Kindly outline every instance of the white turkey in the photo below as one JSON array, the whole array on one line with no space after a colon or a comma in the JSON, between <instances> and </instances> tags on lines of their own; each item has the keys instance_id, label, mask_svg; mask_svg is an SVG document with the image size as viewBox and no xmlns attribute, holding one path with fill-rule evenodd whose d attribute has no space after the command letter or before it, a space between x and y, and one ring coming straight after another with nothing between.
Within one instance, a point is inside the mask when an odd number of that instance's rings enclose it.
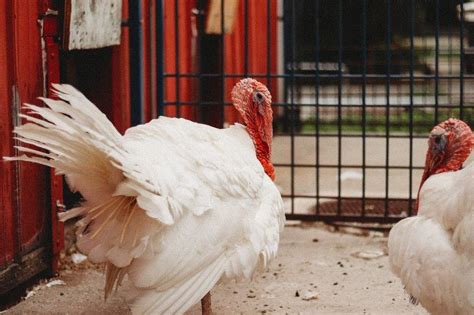
<instances>
[{"instance_id":1,"label":"white turkey","mask_svg":"<svg viewBox=\"0 0 474 315\"><path fill-rule=\"evenodd\" d=\"M31 122L15 128L14 132L22 143L35 146L20 146L16 148L25 155L7 159L34 162L55 168L57 174L64 174L70 187L82 194L84 201L81 206L65 213L63 219L79 216L83 217L78 223L77 246L93 263L106 263L105 296L126 277L134 290L130 295L132 312L142 314L183 313L207 294L219 280L238 278L250 278L258 266L265 267L276 254L284 219L283 203L279 191L273 182L274 170L271 160L272 126L271 94L263 84L248 78L237 83L232 92L233 103L246 125L236 124L226 129L219 129L182 119L161 117L146 124L130 128L122 136L112 124L85 96L69 85L53 85L60 100L42 99L48 107L25 105L31 114L21 116Z\"/></svg>"},{"instance_id":2,"label":"white turkey","mask_svg":"<svg viewBox=\"0 0 474 315\"><path fill-rule=\"evenodd\" d=\"M393 227L390 233L388 243L390 265L393 271L401 280L414 303L418 302L432 314L474 314L474 163L462 168L463 164L470 154L474 141L471 129L463 121L450 119L435 127L430 133L424 171L420 187L417 205L417 216L404 219Z\"/></svg>"}]
</instances>

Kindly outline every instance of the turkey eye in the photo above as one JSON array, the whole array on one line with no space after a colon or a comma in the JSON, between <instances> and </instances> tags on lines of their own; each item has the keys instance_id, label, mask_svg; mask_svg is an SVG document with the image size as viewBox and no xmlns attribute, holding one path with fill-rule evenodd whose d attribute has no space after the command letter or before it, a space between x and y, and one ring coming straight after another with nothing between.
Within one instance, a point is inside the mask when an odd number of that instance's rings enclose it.
<instances>
[{"instance_id":1,"label":"turkey eye","mask_svg":"<svg viewBox=\"0 0 474 315\"><path fill-rule=\"evenodd\" d=\"M444 135L440 135L442 136L435 136L433 140L433 145L432 150L434 154L438 154L446 150L447 140Z\"/></svg>"},{"instance_id":2,"label":"turkey eye","mask_svg":"<svg viewBox=\"0 0 474 315\"><path fill-rule=\"evenodd\" d=\"M259 103L263 102L264 97L262 93L260 92L256 92L253 97L255 102Z\"/></svg>"}]
</instances>

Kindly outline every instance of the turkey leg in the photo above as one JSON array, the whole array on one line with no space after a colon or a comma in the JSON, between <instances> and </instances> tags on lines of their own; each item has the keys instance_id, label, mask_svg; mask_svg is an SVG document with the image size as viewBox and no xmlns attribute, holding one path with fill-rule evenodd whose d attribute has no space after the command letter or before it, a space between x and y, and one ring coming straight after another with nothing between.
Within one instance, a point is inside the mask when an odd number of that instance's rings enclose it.
<instances>
[{"instance_id":1,"label":"turkey leg","mask_svg":"<svg viewBox=\"0 0 474 315\"><path fill-rule=\"evenodd\" d=\"M209 291L202 299L201 301L202 315L212 315L211 304L211 295Z\"/></svg>"}]
</instances>

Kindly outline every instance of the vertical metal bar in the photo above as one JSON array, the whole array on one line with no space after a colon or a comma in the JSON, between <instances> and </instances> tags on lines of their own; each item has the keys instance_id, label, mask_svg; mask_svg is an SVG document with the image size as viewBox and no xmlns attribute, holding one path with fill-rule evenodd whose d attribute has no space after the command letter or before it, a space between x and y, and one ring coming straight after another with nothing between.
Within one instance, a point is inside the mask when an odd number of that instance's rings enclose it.
<instances>
[{"instance_id":1,"label":"vertical metal bar","mask_svg":"<svg viewBox=\"0 0 474 315\"><path fill-rule=\"evenodd\" d=\"M295 48L296 34L295 25L296 13L295 0L291 0L291 59L290 57L291 68L290 73L291 77L291 81L290 86L291 86L290 103L290 125L291 147L291 208L291 213L294 214L295 206L295 121L296 123L295 116L296 112L294 96L295 80L295 62L296 46Z\"/></svg>"},{"instance_id":2,"label":"vertical metal bar","mask_svg":"<svg viewBox=\"0 0 474 315\"><path fill-rule=\"evenodd\" d=\"M163 20L164 19L163 4L162 0L156 0L156 57L156 65L157 89L156 87L157 95L157 111L158 115L162 115L164 107L164 36L165 36Z\"/></svg>"},{"instance_id":3,"label":"vertical metal bar","mask_svg":"<svg viewBox=\"0 0 474 315\"><path fill-rule=\"evenodd\" d=\"M144 104L143 69L143 36L141 20L142 14L142 2L140 1L129 0L129 18L130 48L130 80L131 112L131 125L137 125L144 122Z\"/></svg>"},{"instance_id":4,"label":"vertical metal bar","mask_svg":"<svg viewBox=\"0 0 474 315\"><path fill-rule=\"evenodd\" d=\"M266 26L267 30L267 57L266 61L267 65L266 82L268 88L271 89L270 85L271 83L271 31L271 1L273 0L267 0L267 22Z\"/></svg>"},{"instance_id":5,"label":"vertical metal bar","mask_svg":"<svg viewBox=\"0 0 474 315\"><path fill-rule=\"evenodd\" d=\"M439 118L439 0L436 0L435 3L436 7L435 12L435 106L434 125L438 124Z\"/></svg>"},{"instance_id":6,"label":"vertical metal bar","mask_svg":"<svg viewBox=\"0 0 474 315\"><path fill-rule=\"evenodd\" d=\"M175 54L176 52L175 61L175 79L176 85L175 84L176 91L175 89L176 107L176 115L178 118L181 117L180 102L180 46L179 39L180 41L179 30L179 1L175 0L174 14L175 38Z\"/></svg>"},{"instance_id":7,"label":"vertical metal bar","mask_svg":"<svg viewBox=\"0 0 474 315\"><path fill-rule=\"evenodd\" d=\"M156 118L154 113L157 108L157 101L156 99L157 93L155 89L156 83L156 45L154 46L156 35L155 33L157 29L156 25L154 23L157 19L153 20L154 13L153 11L155 3L151 0L147 4L146 10L148 18L146 22L149 27L148 34L150 35L146 37L145 49L148 52L147 57L147 61L149 69L146 74L149 81L148 91L145 87L145 92L149 99L149 116L144 118L147 120ZM156 8L154 11L156 12Z\"/></svg>"},{"instance_id":8,"label":"vertical metal bar","mask_svg":"<svg viewBox=\"0 0 474 315\"><path fill-rule=\"evenodd\" d=\"M197 54L199 59L197 63L198 80L197 97L197 102L199 107L198 110L198 122L203 123L204 121L204 108L202 105L203 90L202 77L202 72L203 58L206 58L208 56L204 56L203 49L203 38L205 21L203 12L205 7L204 0L198 0L197 5L198 6L196 14L197 14Z\"/></svg>"},{"instance_id":9,"label":"vertical metal bar","mask_svg":"<svg viewBox=\"0 0 474 315\"><path fill-rule=\"evenodd\" d=\"M459 6L460 4L460 60L460 102L459 106L460 106L459 118L462 120L464 115L464 63L465 65L464 56L464 0L461 0Z\"/></svg>"},{"instance_id":10,"label":"vertical metal bar","mask_svg":"<svg viewBox=\"0 0 474 315\"><path fill-rule=\"evenodd\" d=\"M426 102L427 96L427 91L428 85L425 81L421 81L422 92L420 97L419 95L418 99L421 101L421 104L427 104L427 100ZM426 49L427 47L427 37L422 35L425 35L421 33L420 32L422 43L421 47L422 51ZM427 64L427 58L426 54L423 53L422 55L422 59L418 62L422 62L423 64Z\"/></svg>"},{"instance_id":11,"label":"vertical metal bar","mask_svg":"<svg viewBox=\"0 0 474 315\"><path fill-rule=\"evenodd\" d=\"M411 0L410 13L410 58L409 62L410 76L410 95L409 118L409 189L408 215L411 216L413 211L412 206L413 174L413 120L414 98L414 53L415 55L414 46L415 22L415 13L416 7L415 0Z\"/></svg>"},{"instance_id":12,"label":"vertical metal bar","mask_svg":"<svg viewBox=\"0 0 474 315\"><path fill-rule=\"evenodd\" d=\"M386 0L387 5L386 9L387 19L386 54L386 108L385 133L386 143L385 152L386 152L385 175L385 188L384 211L384 217L388 217L389 204L388 206L389 196L389 171L390 139L390 101L391 67L391 35L392 30L391 13L391 0Z\"/></svg>"},{"instance_id":13,"label":"vertical metal bar","mask_svg":"<svg viewBox=\"0 0 474 315\"><path fill-rule=\"evenodd\" d=\"M221 118L222 124L223 126L225 123L225 108L226 110L225 100L225 46L225 0L221 0L221 12L220 16L221 20L221 38L220 42L221 46L220 64L221 72L221 89L222 89L220 97L220 104L222 105L215 105L218 106L222 106L221 114Z\"/></svg>"},{"instance_id":14,"label":"vertical metal bar","mask_svg":"<svg viewBox=\"0 0 474 315\"><path fill-rule=\"evenodd\" d=\"M338 157L337 164L338 177L337 188L337 215L340 216L342 211L341 206L341 201L342 185L341 181L342 165L342 105L342 83L343 78L342 74L343 68L342 69L343 49L343 7L342 0L339 0L338 3L338 63L338 100L337 137L338 141L337 146Z\"/></svg>"},{"instance_id":15,"label":"vertical metal bar","mask_svg":"<svg viewBox=\"0 0 474 315\"><path fill-rule=\"evenodd\" d=\"M50 177L50 194L51 210L50 215L51 247L51 253L52 259L50 267L52 273L56 273L59 269L60 253L64 246L64 225L58 218L59 204L64 204L63 185L63 177L56 175L54 171L49 169ZM45 42L46 64L46 69L42 69L48 74L47 78L48 82L43 82L45 87L50 85L48 83L60 82L60 45L55 39L59 34L58 30L60 22L59 21L58 16L50 16L52 15L44 17L42 35ZM53 32L45 32L46 28L56 30ZM47 96L52 97L52 91L49 91Z\"/></svg>"},{"instance_id":16,"label":"vertical metal bar","mask_svg":"<svg viewBox=\"0 0 474 315\"><path fill-rule=\"evenodd\" d=\"M449 76L448 83L447 100L448 104L453 104L453 86L452 88L453 81L452 77L453 71L452 57L453 51L453 30L454 26L449 23L448 34L448 69ZM457 0L450 0L450 4L453 8L454 7L456 6Z\"/></svg>"},{"instance_id":17,"label":"vertical metal bar","mask_svg":"<svg viewBox=\"0 0 474 315\"><path fill-rule=\"evenodd\" d=\"M320 214L320 161L320 106L319 101L320 75L319 71L320 53L320 24L319 0L316 0L315 3L315 66L315 94L316 116L315 123L316 135L315 139L316 143L316 183L316 215Z\"/></svg>"},{"instance_id":18,"label":"vertical metal bar","mask_svg":"<svg viewBox=\"0 0 474 315\"><path fill-rule=\"evenodd\" d=\"M361 123L362 127L362 208L361 215L365 217L366 199L366 103L367 81L367 0L363 0L362 6L362 56L363 60L362 87L362 119Z\"/></svg>"},{"instance_id":19,"label":"vertical metal bar","mask_svg":"<svg viewBox=\"0 0 474 315\"><path fill-rule=\"evenodd\" d=\"M248 61L249 57L248 52L248 27L249 23L248 18L248 0L244 0L244 76L246 77L248 76L249 68Z\"/></svg>"}]
</instances>

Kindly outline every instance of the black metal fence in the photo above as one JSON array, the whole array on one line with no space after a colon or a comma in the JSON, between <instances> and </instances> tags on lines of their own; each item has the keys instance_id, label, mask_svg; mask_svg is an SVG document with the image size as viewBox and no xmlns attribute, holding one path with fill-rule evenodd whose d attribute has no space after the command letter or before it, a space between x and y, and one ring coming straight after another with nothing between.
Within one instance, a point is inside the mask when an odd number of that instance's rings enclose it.
<instances>
[{"instance_id":1,"label":"black metal fence","mask_svg":"<svg viewBox=\"0 0 474 315\"><path fill-rule=\"evenodd\" d=\"M212 1L197 0L194 13L196 65L191 71L184 71L177 60L173 71L167 72L160 53L158 81L163 83L159 99L160 113L168 106L174 106L180 115L180 106L194 106L197 120L218 125L226 120L225 108L230 106L226 82L240 77L253 76L272 86L276 115L273 160L277 169L277 181L287 205L289 219L388 222L393 222L412 214L413 207L424 162L427 134L435 124L450 117L460 118L472 125L474 121L474 25L474 11L462 1L436 0L258 0L266 5L266 28L259 40L265 41L267 49L265 57L266 71L253 73L248 68L249 46L252 41L250 28L256 21L250 11L254 1L242 0L237 4L243 12L243 72L226 72L225 50L229 49L224 27L226 1L220 2L222 34L206 34L206 14ZM162 19L167 19L166 12L158 6L159 47L165 47L169 31ZM192 80L191 85L196 92L191 100L182 100L178 91L185 83L184 79ZM181 24L175 19L173 34L176 55L183 53L179 38ZM163 96L168 85L176 89L176 96L169 101ZM174 1L175 16L181 16L179 1ZM276 27L271 28L271 19L275 19ZM273 59L277 67L270 67ZM275 44L277 51L270 49Z\"/></svg>"}]
</instances>

